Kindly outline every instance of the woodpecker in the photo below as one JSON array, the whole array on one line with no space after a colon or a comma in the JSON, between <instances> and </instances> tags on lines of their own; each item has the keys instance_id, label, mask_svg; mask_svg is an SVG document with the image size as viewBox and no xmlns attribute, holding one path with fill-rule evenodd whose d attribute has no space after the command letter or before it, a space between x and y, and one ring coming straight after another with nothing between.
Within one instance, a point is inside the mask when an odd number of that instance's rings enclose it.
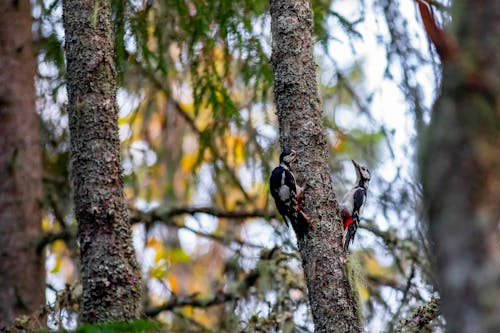
<instances>
[{"instance_id":1,"label":"woodpecker","mask_svg":"<svg viewBox=\"0 0 500 333\"><path fill-rule=\"evenodd\" d=\"M344 196L341 208L341 216L343 220L343 226L344 230L343 235L343 242L344 250L348 252L349 245L354 241L354 237L359 224L360 219L366 200L368 187L371 176L370 172L366 167L359 164L355 161L351 160L356 170L357 178L355 186Z\"/></svg>"},{"instance_id":2,"label":"woodpecker","mask_svg":"<svg viewBox=\"0 0 500 333\"><path fill-rule=\"evenodd\" d=\"M300 203L303 193L303 189L296 184L295 177L291 170L290 165L295 159L297 155L296 151L288 148L285 148L280 155L280 164L272 171L270 179L270 191L275 201L276 206L279 212L283 217L286 222L290 221L290 223L296 232L303 232L307 218L304 213L300 210Z\"/></svg>"}]
</instances>

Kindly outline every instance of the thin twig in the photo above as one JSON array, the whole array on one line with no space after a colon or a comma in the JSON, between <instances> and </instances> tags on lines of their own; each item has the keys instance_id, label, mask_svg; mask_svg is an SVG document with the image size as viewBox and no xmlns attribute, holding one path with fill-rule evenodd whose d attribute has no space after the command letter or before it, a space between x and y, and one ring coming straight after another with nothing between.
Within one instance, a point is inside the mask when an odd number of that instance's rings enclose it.
<instances>
[{"instance_id":1,"label":"thin twig","mask_svg":"<svg viewBox=\"0 0 500 333\"><path fill-rule=\"evenodd\" d=\"M145 317L153 317L164 311L168 311L178 307L190 306L192 307L207 308L216 305L222 304L231 301L237 300L238 298L236 295L228 293L222 291L218 291L213 297L205 298L199 297L198 293L182 297L173 296L168 302L162 305L155 307L150 308L145 311Z\"/></svg>"},{"instance_id":2,"label":"thin twig","mask_svg":"<svg viewBox=\"0 0 500 333\"><path fill-rule=\"evenodd\" d=\"M132 223L143 222L151 222L156 219L163 220L169 219L181 215L188 215L205 214L220 218L244 219L251 218L256 218L273 219L278 218L276 214L268 211L259 209L249 210L227 210L211 206L203 206L199 207L191 206L183 206L179 207L175 207L168 210L161 211L157 210L149 212L145 212L135 209L131 209L131 219Z\"/></svg>"},{"instance_id":3,"label":"thin twig","mask_svg":"<svg viewBox=\"0 0 500 333\"><path fill-rule=\"evenodd\" d=\"M252 217L262 217L269 215L262 211L228 211L222 210L212 207L178 207L165 212L159 212L155 211L149 212L143 212L136 209L132 210L131 223L141 223L151 224L157 222L161 222L165 224L176 228L188 230L199 236L208 238L219 242L225 245L232 243L236 243L242 246L247 246L261 249L263 246L250 242L234 238L229 238L197 230L183 224L178 224L172 218L179 215L190 214L192 215L202 213L207 214L221 218L236 218L240 219Z\"/></svg>"}]
</instances>

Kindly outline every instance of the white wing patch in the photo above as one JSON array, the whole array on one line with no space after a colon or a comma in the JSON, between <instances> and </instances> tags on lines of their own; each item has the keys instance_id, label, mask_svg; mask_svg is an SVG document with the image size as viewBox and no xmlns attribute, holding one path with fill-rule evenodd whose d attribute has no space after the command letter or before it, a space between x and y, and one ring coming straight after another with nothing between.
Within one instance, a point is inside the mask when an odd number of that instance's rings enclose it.
<instances>
[{"instance_id":1,"label":"white wing patch","mask_svg":"<svg viewBox=\"0 0 500 333\"><path fill-rule=\"evenodd\" d=\"M281 185L279 189L279 195L280 199L284 202L288 201L290 197L290 191L289 187L285 185L285 172L283 172L282 175Z\"/></svg>"}]
</instances>

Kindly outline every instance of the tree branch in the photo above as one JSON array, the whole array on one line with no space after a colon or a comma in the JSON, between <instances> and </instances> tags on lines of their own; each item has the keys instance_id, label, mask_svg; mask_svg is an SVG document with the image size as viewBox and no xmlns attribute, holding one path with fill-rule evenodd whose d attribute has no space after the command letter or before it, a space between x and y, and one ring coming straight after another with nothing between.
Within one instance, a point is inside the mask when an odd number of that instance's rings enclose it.
<instances>
[{"instance_id":1,"label":"tree branch","mask_svg":"<svg viewBox=\"0 0 500 333\"><path fill-rule=\"evenodd\" d=\"M231 292L226 292L223 290L219 290L211 297L200 297L198 293L180 297L176 295L172 295L169 301L162 305L150 308L145 311L145 317L153 317L164 311L171 310L178 307L189 306L203 308L225 303L230 301L234 301L240 299L240 294L248 291L250 287L254 286L261 275L261 271L258 267L249 272L237 282L237 284L230 288ZM275 247L269 251L266 250L261 252L260 259L266 261L273 260L276 265L284 258L279 248Z\"/></svg>"},{"instance_id":2,"label":"tree branch","mask_svg":"<svg viewBox=\"0 0 500 333\"><path fill-rule=\"evenodd\" d=\"M188 215L205 214L220 218L246 219L249 218L263 218L268 219L277 218L276 214L262 209L246 210L227 210L216 207L208 206L197 207L189 206L184 206L180 207L176 207L166 210L156 210L149 212L144 212L134 208L130 208L132 224L140 222L151 223L156 220L161 220L163 221L179 215Z\"/></svg>"},{"instance_id":3,"label":"tree branch","mask_svg":"<svg viewBox=\"0 0 500 333\"><path fill-rule=\"evenodd\" d=\"M188 215L205 214L220 218L243 219L253 218L276 219L277 215L269 211L260 209L248 210L226 210L216 207L206 206L200 207L184 206L182 207L175 207L165 211L157 210L149 212L145 212L135 208L129 207L130 219L130 224L142 223L151 224L155 222L161 222L177 228L184 228L194 233L199 236L209 238L220 242L227 245L232 242L238 243L243 246L248 246L258 248L262 248L262 246L249 242L244 241L237 239L230 239L217 235L202 232L184 225L181 225L172 221L172 218L182 215ZM66 229L59 232L49 232L44 234L42 238L38 241L36 248L37 253L41 253L45 247L57 240L63 240L69 243L74 242L76 233L72 230ZM57 217L62 219L62 216Z\"/></svg>"},{"instance_id":4,"label":"tree branch","mask_svg":"<svg viewBox=\"0 0 500 333\"><path fill-rule=\"evenodd\" d=\"M231 301L239 299L235 294L227 293L219 290L214 296L206 298L199 297L198 293L182 297L178 297L174 295L168 302L164 304L159 306L146 309L145 314L146 317L153 317L164 311L168 311L178 307L190 306L192 307L207 308L216 305L222 304Z\"/></svg>"},{"instance_id":5,"label":"tree branch","mask_svg":"<svg viewBox=\"0 0 500 333\"><path fill-rule=\"evenodd\" d=\"M242 219L254 217L267 217L267 212L257 210L251 211L228 211L213 207L177 207L164 212L157 211L145 212L135 209L131 209L131 223L141 223L151 224L157 222L161 222L167 225L177 228L182 228L190 231L199 236L208 238L219 242L225 245L232 243L236 243L242 246L247 246L257 248L262 248L263 246L250 242L235 238L229 238L214 234L203 232L187 226L183 224L179 224L174 221L173 217L180 215L188 214L193 215L202 213L211 215L220 218L229 218Z\"/></svg>"},{"instance_id":6,"label":"tree branch","mask_svg":"<svg viewBox=\"0 0 500 333\"><path fill-rule=\"evenodd\" d=\"M36 252L37 254L41 254L43 250L47 245L51 244L57 240L62 240L66 242L67 243L74 243L75 237L75 233L71 232L68 230L62 230L64 231L56 232L49 232L44 234L43 236L38 242L36 246Z\"/></svg>"},{"instance_id":7,"label":"tree branch","mask_svg":"<svg viewBox=\"0 0 500 333\"><path fill-rule=\"evenodd\" d=\"M409 319L405 319L396 329L395 333L416 333L425 332L424 329L429 329L428 327L429 323L440 315L440 310L439 305L441 299L432 297L429 302L417 308Z\"/></svg>"}]
</instances>

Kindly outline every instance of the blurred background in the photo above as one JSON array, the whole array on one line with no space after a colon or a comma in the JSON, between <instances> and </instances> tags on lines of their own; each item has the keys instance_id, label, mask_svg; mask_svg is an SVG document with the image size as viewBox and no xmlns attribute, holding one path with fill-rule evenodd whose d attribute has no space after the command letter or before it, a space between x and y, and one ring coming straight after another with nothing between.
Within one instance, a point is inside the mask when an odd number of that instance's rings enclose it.
<instances>
[{"instance_id":1,"label":"blurred background","mask_svg":"<svg viewBox=\"0 0 500 333\"><path fill-rule=\"evenodd\" d=\"M118 95L120 134L125 187L133 229L133 239L146 284L145 313L164 322L171 331L230 332L313 332L312 319L293 232L284 225L267 190L270 171L277 165L280 151L272 87L270 19L267 0L180 0L113 1L119 86ZM332 182L339 201L356 180L351 158L368 166L373 175L363 219L351 252L357 263L356 285L362 305L367 332L394 331L400 319L409 317L416 307L435 297L422 221L421 188L416 172L416 143L426 124L440 78L440 65L426 37L413 0L314 0L313 4L316 42L317 75L329 145ZM46 294L50 308L49 325L52 329L76 328L78 305L71 295L79 293L76 230L69 185L69 138L64 79L65 71L61 0L32 1L38 69L36 78L37 106L42 131L44 172L43 229L46 235L40 246L46 254L47 285ZM448 20L446 0L435 11L440 23ZM442 323L438 318L431 329L439 332Z\"/></svg>"}]
</instances>

